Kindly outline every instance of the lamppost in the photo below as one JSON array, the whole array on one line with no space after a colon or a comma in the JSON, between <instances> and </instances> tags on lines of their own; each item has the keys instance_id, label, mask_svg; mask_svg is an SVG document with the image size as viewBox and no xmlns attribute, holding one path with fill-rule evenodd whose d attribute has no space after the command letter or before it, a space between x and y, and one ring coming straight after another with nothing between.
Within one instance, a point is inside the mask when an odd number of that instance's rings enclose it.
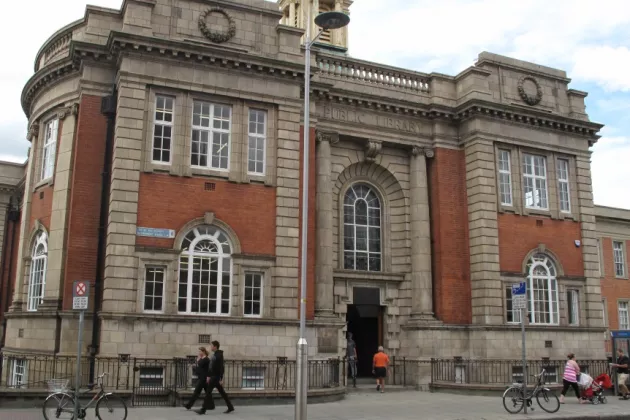
<instances>
[{"instance_id":1,"label":"lamppost","mask_svg":"<svg viewBox=\"0 0 630 420\"><path fill-rule=\"evenodd\" d=\"M304 101L304 134L302 174L302 204L301 209L302 213L301 236L301 267L300 278L301 282L300 307L300 333L297 345L297 368L295 398L295 420L306 420L307 416L308 362L308 348L306 336L307 259L308 237L307 239L308 224L309 170L310 132L310 80L311 48L323 31L337 29L347 26L350 21L349 16L341 12L334 11L319 14L315 19L315 24L321 28L313 40L310 39L311 21L310 6L307 10L305 42Z\"/></svg>"}]
</instances>

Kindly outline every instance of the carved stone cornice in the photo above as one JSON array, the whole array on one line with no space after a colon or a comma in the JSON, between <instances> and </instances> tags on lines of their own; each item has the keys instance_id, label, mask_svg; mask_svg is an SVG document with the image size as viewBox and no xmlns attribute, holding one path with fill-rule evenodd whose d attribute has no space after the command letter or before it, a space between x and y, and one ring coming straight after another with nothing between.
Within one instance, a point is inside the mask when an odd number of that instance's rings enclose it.
<instances>
[{"instance_id":1,"label":"carved stone cornice","mask_svg":"<svg viewBox=\"0 0 630 420\"><path fill-rule=\"evenodd\" d=\"M35 139L36 139L39 133L39 123L37 122L33 122L35 123L32 123L28 130L27 135L27 139L32 142L34 138Z\"/></svg>"},{"instance_id":2,"label":"carved stone cornice","mask_svg":"<svg viewBox=\"0 0 630 420\"><path fill-rule=\"evenodd\" d=\"M65 119L68 115L74 115L74 116L78 115L78 110L79 106L77 102L67 107L62 108L57 111L57 117L60 121L61 120Z\"/></svg>"},{"instance_id":3,"label":"carved stone cornice","mask_svg":"<svg viewBox=\"0 0 630 420\"><path fill-rule=\"evenodd\" d=\"M365 148L365 162L374 162L380 153L382 149L382 142L375 140L369 140Z\"/></svg>"},{"instance_id":4,"label":"carved stone cornice","mask_svg":"<svg viewBox=\"0 0 630 420\"><path fill-rule=\"evenodd\" d=\"M317 130L316 137L317 142L328 142L331 144L337 144L339 141L339 133L335 132L330 132Z\"/></svg>"}]
</instances>

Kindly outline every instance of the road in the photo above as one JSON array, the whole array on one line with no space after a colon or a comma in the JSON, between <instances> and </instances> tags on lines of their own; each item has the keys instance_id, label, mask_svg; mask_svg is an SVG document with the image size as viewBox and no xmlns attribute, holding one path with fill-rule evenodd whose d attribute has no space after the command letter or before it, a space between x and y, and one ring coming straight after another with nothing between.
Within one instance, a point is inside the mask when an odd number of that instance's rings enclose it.
<instances>
[{"instance_id":1,"label":"road","mask_svg":"<svg viewBox=\"0 0 630 420\"><path fill-rule=\"evenodd\" d=\"M544 413L537 406L534 412L527 415L511 415L504 410L500 397L461 396L441 393L405 392L380 393L366 392L349 394L345 400L333 403L309 405L308 420L470 420L577 419L582 420L603 418L618 419L630 419L630 401L620 401L616 398L610 397L607 405L579 405L575 399L567 400L558 413L551 415ZM293 405L273 406L254 406L236 407L236 411L228 415L224 414L225 407L219 404L215 411L203 416L181 408L129 408L128 420L158 420L216 418L226 418L232 420L294 420ZM15 409L13 410L0 410L0 420L42 420L41 409ZM87 417L90 420L96 419L92 410ZM102 420L113 420L118 418L109 416ZM614 417L600 416L605 414L618 415Z\"/></svg>"}]
</instances>

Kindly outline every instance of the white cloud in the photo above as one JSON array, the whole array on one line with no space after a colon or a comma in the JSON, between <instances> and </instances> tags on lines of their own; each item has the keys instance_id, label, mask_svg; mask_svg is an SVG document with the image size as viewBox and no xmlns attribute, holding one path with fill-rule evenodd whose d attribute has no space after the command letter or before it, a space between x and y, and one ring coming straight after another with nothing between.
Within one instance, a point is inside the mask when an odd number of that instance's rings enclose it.
<instances>
[{"instance_id":1,"label":"white cloud","mask_svg":"<svg viewBox=\"0 0 630 420\"><path fill-rule=\"evenodd\" d=\"M630 190L628 182L630 178L628 168L628 162L630 162L630 137L602 137L593 148L593 154L594 158L591 165L594 196L594 200L596 204L614 207L630 208Z\"/></svg>"},{"instance_id":2,"label":"white cloud","mask_svg":"<svg viewBox=\"0 0 630 420\"><path fill-rule=\"evenodd\" d=\"M596 82L608 91L630 91L630 50L626 47L612 47L607 45L582 48L578 49L575 55L574 61L575 61L571 75L577 79Z\"/></svg>"}]
</instances>

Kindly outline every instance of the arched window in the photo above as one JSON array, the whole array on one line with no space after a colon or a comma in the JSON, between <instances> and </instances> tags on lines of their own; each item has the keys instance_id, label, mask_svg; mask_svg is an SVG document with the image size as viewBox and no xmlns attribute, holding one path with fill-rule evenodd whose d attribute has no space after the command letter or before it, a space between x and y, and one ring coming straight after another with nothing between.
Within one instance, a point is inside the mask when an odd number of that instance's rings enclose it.
<instances>
[{"instance_id":1,"label":"arched window","mask_svg":"<svg viewBox=\"0 0 630 420\"><path fill-rule=\"evenodd\" d=\"M351 186L345 194L344 201L344 268L350 270L381 271L381 260L382 256L381 245L381 203L375 191L368 185L360 183Z\"/></svg>"},{"instance_id":2,"label":"arched window","mask_svg":"<svg viewBox=\"0 0 630 420\"><path fill-rule=\"evenodd\" d=\"M558 289L556 275L556 268L553 261L546 255L541 253L537 253L532 256L527 265L527 271L529 282L527 291L529 319L531 324L542 324L557 325L559 321Z\"/></svg>"},{"instance_id":3,"label":"arched window","mask_svg":"<svg viewBox=\"0 0 630 420\"><path fill-rule=\"evenodd\" d=\"M44 296L47 262L47 234L44 232L39 232L36 237L32 249L29 279L27 302L27 311L37 311L38 306L42 303Z\"/></svg>"},{"instance_id":4,"label":"arched window","mask_svg":"<svg viewBox=\"0 0 630 420\"><path fill-rule=\"evenodd\" d=\"M230 305L232 270L231 245L225 233L213 226L202 225L194 228L184 237L179 264L178 311L182 313L217 315L230 315Z\"/></svg>"}]
</instances>

